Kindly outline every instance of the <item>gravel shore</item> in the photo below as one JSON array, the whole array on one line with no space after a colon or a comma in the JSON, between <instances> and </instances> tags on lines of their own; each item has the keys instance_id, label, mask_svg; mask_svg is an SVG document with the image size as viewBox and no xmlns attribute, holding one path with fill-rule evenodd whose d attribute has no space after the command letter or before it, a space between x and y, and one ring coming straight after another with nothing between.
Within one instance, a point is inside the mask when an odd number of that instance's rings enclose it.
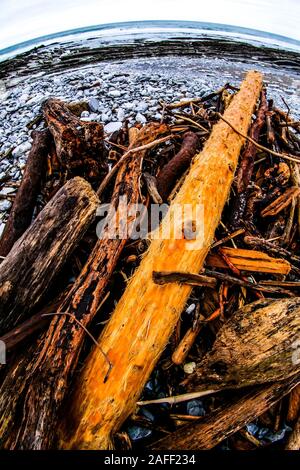
<instances>
[{"instance_id":1,"label":"gravel shore","mask_svg":"<svg viewBox=\"0 0 300 470\"><path fill-rule=\"evenodd\" d=\"M129 125L139 122L143 124L150 119L160 120L162 111L161 102L171 102L200 97L228 82L234 85L238 85L244 74L250 67L248 63L226 61L220 57L215 59L178 57L165 57L161 58L132 59L76 68L57 73L42 73L20 78L13 74L6 80L0 81L0 236L2 232L30 149L32 140L30 135L33 128L41 128L44 124L33 124L34 120L40 115L42 103L49 97L56 97L68 102L87 101L90 111L83 111L81 118L87 121L91 120L103 123L107 134L119 129L125 119L129 119ZM286 73L277 69L273 70L261 65L256 68L263 69L268 84L269 95L274 97L279 106L284 105L280 96L284 96L295 116L299 116L299 81L295 72Z\"/></svg>"}]
</instances>

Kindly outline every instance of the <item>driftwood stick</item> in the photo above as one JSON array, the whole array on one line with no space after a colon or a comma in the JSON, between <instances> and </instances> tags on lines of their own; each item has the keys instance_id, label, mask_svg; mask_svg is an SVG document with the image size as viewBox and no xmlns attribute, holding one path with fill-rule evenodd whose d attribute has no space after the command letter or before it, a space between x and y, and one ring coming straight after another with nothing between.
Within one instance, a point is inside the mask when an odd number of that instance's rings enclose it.
<instances>
[{"instance_id":1,"label":"driftwood stick","mask_svg":"<svg viewBox=\"0 0 300 470\"><path fill-rule=\"evenodd\" d=\"M202 316L199 311L199 304L198 304L194 321L192 327L189 328L174 351L172 355L172 362L178 365L182 364L185 360L197 337L201 330L205 320L205 317Z\"/></svg>"},{"instance_id":2,"label":"driftwood stick","mask_svg":"<svg viewBox=\"0 0 300 470\"><path fill-rule=\"evenodd\" d=\"M219 409L201 420L201 422L187 425L152 444L150 449L159 450L169 449L200 450L211 449L261 415L293 389L300 381L299 376L291 378L284 382L280 382L265 386L247 394L241 398L236 399L233 403L224 405Z\"/></svg>"},{"instance_id":3,"label":"driftwood stick","mask_svg":"<svg viewBox=\"0 0 300 470\"><path fill-rule=\"evenodd\" d=\"M163 272L153 271L153 280L157 285L163 285L169 283L173 283L186 284L196 286L204 286L214 288L217 284L217 280L213 277L206 276L202 274L187 273L181 272Z\"/></svg>"},{"instance_id":4,"label":"driftwood stick","mask_svg":"<svg viewBox=\"0 0 300 470\"><path fill-rule=\"evenodd\" d=\"M40 338L39 343L34 352L34 359L27 366L27 379L20 397L19 407L23 412L23 419L15 439L2 445L20 449L48 449L53 447L57 432L57 424L61 405L66 393L78 361L78 357L81 350L86 333L86 329L97 312L107 284L130 234L130 232L119 237L109 238L108 234L113 222L113 214L116 209L117 216L124 219L120 202L120 196L127 196L128 205L138 203L139 191L140 163L148 148L144 148L138 152L134 152L131 159L126 162L119 170L111 202L112 206L107 217L108 223L104 232L97 242L88 260L65 300L60 304L47 332ZM167 126L163 124L152 124L146 126L139 132L131 145L132 150L152 142L160 135L167 132ZM103 353L106 366L106 372L109 377L110 363ZM127 213L128 222L133 216ZM102 349L97 349L100 354Z\"/></svg>"},{"instance_id":5,"label":"driftwood stick","mask_svg":"<svg viewBox=\"0 0 300 470\"><path fill-rule=\"evenodd\" d=\"M270 149L258 143L253 139L245 134L241 132L234 126L233 122L231 122L224 117L224 116L219 113L215 113L220 119L227 123L229 127L230 127L239 135L244 138L249 142L259 149L270 154L279 158L281 158L294 162L300 163L300 158L294 157L293 155L282 153L277 152Z\"/></svg>"},{"instance_id":6,"label":"driftwood stick","mask_svg":"<svg viewBox=\"0 0 300 470\"><path fill-rule=\"evenodd\" d=\"M90 185L83 178L76 177L65 184L39 214L34 222L14 245L12 249L1 265L0 278L0 334L3 334L13 327L24 318L33 307L37 305L47 291L52 281L76 246L95 216L98 200Z\"/></svg>"},{"instance_id":7,"label":"driftwood stick","mask_svg":"<svg viewBox=\"0 0 300 470\"><path fill-rule=\"evenodd\" d=\"M291 295L293 294L289 291L280 287L276 287L255 283L226 274L206 269L204 275L200 274L180 272L165 272L153 271L153 279L156 284L167 284L176 282L176 283L194 286L207 286L213 287L216 283L216 279L258 291L273 293L279 293L287 295Z\"/></svg>"},{"instance_id":8,"label":"driftwood stick","mask_svg":"<svg viewBox=\"0 0 300 470\"><path fill-rule=\"evenodd\" d=\"M31 223L37 196L40 189L43 176L46 166L46 161L50 140L50 133L47 131L36 131L32 133L33 141L22 180L12 207L0 241L0 256L6 257L9 252L16 241L20 238Z\"/></svg>"},{"instance_id":9,"label":"driftwood stick","mask_svg":"<svg viewBox=\"0 0 300 470\"><path fill-rule=\"evenodd\" d=\"M188 131L184 134L182 143L180 151L163 167L158 176L157 181L157 188L160 195L165 202L169 195L177 180L189 166L193 158L196 154L197 148L199 144L198 136L193 132Z\"/></svg>"},{"instance_id":10,"label":"driftwood stick","mask_svg":"<svg viewBox=\"0 0 300 470\"><path fill-rule=\"evenodd\" d=\"M234 201L234 205L231 218L231 224L234 228L240 225L246 206L248 194L248 187L251 181L254 165L255 158L257 153L257 147L252 143L254 142L247 141L245 148L241 156L241 161L239 169L237 173L237 196ZM265 123L265 116L268 109L268 105L266 97L266 90L262 89L260 106L257 113L257 117L250 129L249 135L254 141L258 141L262 129Z\"/></svg>"},{"instance_id":11,"label":"driftwood stick","mask_svg":"<svg viewBox=\"0 0 300 470\"><path fill-rule=\"evenodd\" d=\"M230 189L241 148L245 141L221 120L215 126L202 152L196 156L184 183L170 207L170 224L165 217L159 230L170 227L170 236L166 239L154 239L140 266L129 283L126 290L99 339L99 343L108 356L113 366L106 382L107 364L100 352L94 349L88 358L83 372L78 380L70 412L72 424L63 428L61 445L67 448L106 449L112 446L112 434L117 430L132 411L154 366L165 347L182 311L192 287L175 284L160 286L154 283L152 277L152 271L193 270L200 271L211 243ZM254 108L262 87L262 75L256 72L249 72L238 93L224 114L242 133L247 133ZM178 232L184 228L178 222L175 209L178 205L189 204L195 210L198 203L203 204L205 225L204 240L199 247L199 240L187 240L183 237L178 239Z\"/></svg>"}]
</instances>

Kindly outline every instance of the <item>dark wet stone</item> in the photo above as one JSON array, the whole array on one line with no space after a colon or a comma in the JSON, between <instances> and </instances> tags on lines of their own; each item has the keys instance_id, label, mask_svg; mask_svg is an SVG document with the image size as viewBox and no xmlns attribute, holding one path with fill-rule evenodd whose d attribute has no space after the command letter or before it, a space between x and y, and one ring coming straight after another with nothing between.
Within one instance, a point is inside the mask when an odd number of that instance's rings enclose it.
<instances>
[{"instance_id":1,"label":"dark wet stone","mask_svg":"<svg viewBox=\"0 0 300 470\"><path fill-rule=\"evenodd\" d=\"M201 400L195 399L196 400L191 400L188 402L187 403L187 412L189 415L196 416L204 416L206 413Z\"/></svg>"},{"instance_id":2,"label":"dark wet stone","mask_svg":"<svg viewBox=\"0 0 300 470\"><path fill-rule=\"evenodd\" d=\"M135 441L146 438L152 434L152 432L151 430L140 426L133 425L128 427L128 433L131 440Z\"/></svg>"}]
</instances>

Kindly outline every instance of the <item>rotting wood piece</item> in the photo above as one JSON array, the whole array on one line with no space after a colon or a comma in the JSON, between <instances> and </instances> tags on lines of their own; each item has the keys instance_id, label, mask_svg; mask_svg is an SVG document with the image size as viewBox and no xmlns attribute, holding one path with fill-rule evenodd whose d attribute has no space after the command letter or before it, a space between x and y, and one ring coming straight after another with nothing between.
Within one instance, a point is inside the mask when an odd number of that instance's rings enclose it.
<instances>
[{"instance_id":1,"label":"rotting wood piece","mask_svg":"<svg viewBox=\"0 0 300 470\"><path fill-rule=\"evenodd\" d=\"M152 277L152 271L188 271L192 269L199 272L203 264L211 243L230 189L241 148L245 140L228 126L224 121L216 124L202 152L196 156L189 172L182 186L170 207L170 224L165 218L160 229L170 228L170 236L166 239L154 239L140 266L131 279L123 295L99 339L99 345L106 354L112 366L109 371L107 361L97 348L92 351L78 380L70 411L71 425L66 424L62 433L61 445L66 448L97 449L106 449L112 447L112 434L117 430L132 411L152 370L165 347L183 309L191 290L190 286L174 284L160 286L154 283ZM262 75L257 72L249 72L238 93L233 99L225 114L229 120L243 133L247 133L255 106L262 87ZM196 240L177 239L178 231L184 229L176 217L175 207L189 203L194 210L197 203L203 204L205 225L203 244Z\"/></svg>"},{"instance_id":2,"label":"rotting wood piece","mask_svg":"<svg viewBox=\"0 0 300 470\"><path fill-rule=\"evenodd\" d=\"M67 297L56 310L58 314L54 316L48 330L40 339L34 353L34 359L27 366L26 385L22 384L22 391L17 409L22 409L22 421L14 439L10 436L8 441L2 444L5 448L18 449L52 449L57 435L57 424L61 405L66 393L76 366L86 332L85 330L97 312L107 284L130 234L130 227L127 233L121 233L119 237L109 238L108 233L112 225L120 217L125 222L122 204L120 204L120 196L126 196L128 204L137 204L139 197L139 180L141 172L141 162L147 150L135 153L120 167L115 184L112 198L110 211L107 217L108 223L104 232L97 242L89 258L69 293ZM168 132L168 127L164 124L148 123L136 136L129 148L136 148L154 141L160 135ZM132 214L127 213L127 224L133 223ZM8 407L16 404L7 397L9 401ZM116 210L116 217L114 220L114 210ZM106 365L110 365L105 358Z\"/></svg>"},{"instance_id":3,"label":"rotting wood piece","mask_svg":"<svg viewBox=\"0 0 300 470\"><path fill-rule=\"evenodd\" d=\"M245 306L232 315L219 331L212 349L197 366L195 370L185 381L188 391L194 391L205 387L216 389L216 387L225 388L238 388L268 382L286 379L291 376L300 372L297 347L300 333L300 297L293 298L276 300L264 299Z\"/></svg>"},{"instance_id":4,"label":"rotting wood piece","mask_svg":"<svg viewBox=\"0 0 300 470\"><path fill-rule=\"evenodd\" d=\"M234 205L231 217L231 224L234 228L240 226L246 207L249 192L248 188L251 181L254 165L255 158L257 153L257 147L252 143L254 142L247 141L245 148L241 156L241 162L237 174L237 195L234 201ZM256 120L253 123L250 129L249 135L254 141L258 141L266 120L266 113L268 109L268 105L266 97L266 89L263 89L261 93L261 98Z\"/></svg>"},{"instance_id":5,"label":"rotting wood piece","mask_svg":"<svg viewBox=\"0 0 300 470\"><path fill-rule=\"evenodd\" d=\"M285 450L300 450L300 415L294 427L293 431L290 436L287 444L285 448Z\"/></svg>"},{"instance_id":6,"label":"rotting wood piece","mask_svg":"<svg viewBox=\"0 0 300 470\"><path fill-rule=\"evenodd\" d=\"M213 287L216 283L217 279L221 281L238 285L242 287L246 287L254 290L272 293L278 293L293 296L293 295L290 291L277 286L267 285L263 285L259 283L255 283L251 282L246 279L242 279L223 273L212 271L205 269L205 275L192 273L178 272L167 272L153 271L153 279L156 284L162 285L176 282L180 284L184 284L192 286L202 286Z\"/></svg>"},{"instance_id":7,"label":"rotting wood piece","mask_svg":"<svg viewBox=\"0 0 300 470\"><path fill-rule=\"evenodd\" d=\"M182 144L180 150L162 169L159 174L157 178L157 188L160 195L165 202L177 180L184 172L189 166L193 158L196 154L199 143L198 135L193 132L189 131L184 134Z\"/></svg>"},{"instance_id":8,"label":"rotting wood piece","mask_svg":"<svg viewBox=\"0 0 300 470\"><path fill-rule=\"evenodd\" d=\"M242 271L247 271L287 275L291 271L291 266L289 262L283 259L277 258L273 258L266 254L255 250L251 250L236 248L224 247L220 249L229 259L235 267ZM228 266L222 258L218 254L212 253L206 257L206 265L211 267L228 269Z\"/></svg>"},{"instance_id":9,"label":"rotting wood piece","mask_svg":"<svg viewBox=\"0 0 300 470\"><path fill-rule=\"evenodd\" d=\"M76 177L65 184L38 215L34 222L14 245L11 251L1 264L0 277L0 335L4 334L24 318L28 313L44 296L52 281L76 246L95 216L98 200L96 195L89 184L81 178Z\"/></svg>"},{"instance_id":10,"label":"rotting wood piece","mask_svg":"<svg viewBox=\"0 0 300 470\"><path fill-rule=\"evenodd\" d=\"M37 196L40 189L42 181L46 168L46 161L50 140L50 134L47 129L46 131L36 131L32 132L33 143L28 157L27 162L22 180L14 201L0 241L0 256L6 257L14 244L31 224L32 218Z\"/></svg>"},{"instance_id":11,"label":"rotting wood piece","mask_svg":"<svg viewBox=\"0 0 300 470\"><path fill-rule=\"evenodd\" d=\"M264 217L268 217L277 215L279 213L291 204L293 199L294 199L300 195L300 188L296 187L292 187L290 188L289 188L280 196L274 201L266 207L261 211L261 216Z\"/></svg>"},{"instance_id":12,"label":"rotting wood piece","mask_svg":"<svg viewBox=\"0 0 300 470\"><path fill-rule=\"evenodd\" d=\"M86 122L81 120L73 114L65 103L57 99L50 98L43 104L43 113L47 124L55 142L57 156L62 166L62 169L68 171L69 176L82 176L91 183L99 183L108 171L107 163L103 157L103 125L96 122Z\"/></svg>"},{"instance_id":13,"label":"rotting wood piece","mask_svg":"<svg viewBox=\"0 0 300 470\"><path fill-rule=\"evenodd\" d=\"M200 423L189 424L182 427L178 430L153 443L150 448L154 450L178 450L182 449L187 450L206 450L211 449L230 436L260 416L287 394L300 382L300 376L295 376L283 382L275 383L264 386L246 394L245 396L235 399L233 403L223 405L218 409L206 417L202 418Z\"/></svg>"},{"instance_id":14,"label":"rotting wood piece","mask_svg":"<svg viewBox=\"0 0 300 470\"><path fill-rule=\"evenodd\" d=\"M292 422L297 419L297 418L300 413L300 386L297 386L291 393L289 399L289 405L288 409L287 420L288 422Z\"/></svg>"}]
</instances>

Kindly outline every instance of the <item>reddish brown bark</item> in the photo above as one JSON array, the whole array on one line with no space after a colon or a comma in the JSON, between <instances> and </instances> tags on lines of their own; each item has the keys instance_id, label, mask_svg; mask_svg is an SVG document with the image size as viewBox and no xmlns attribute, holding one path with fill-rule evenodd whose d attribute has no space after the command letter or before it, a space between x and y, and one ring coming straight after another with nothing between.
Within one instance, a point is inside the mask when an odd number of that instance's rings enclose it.
<instances>
[{"instance_id":1,"label":"reddish brown bark","mask_svg":"<svg viewBox=\"0 0 300 470\"><path fill-rule=\"evenodd\" d=\"M69 176L82 176L90 182L99 182L108 170L107 164L103 156L103 128L102 124L95 122L86 122L81 120L72 113L67 105L61 101L56 99L50 99L45 102L43 109L44 117L55 142L57 156L63 168L67 170Z\"/></svg>"},{"instance_id":2,"label":"reddish brown bark","mask_svg":"<svg viewBox=\"0 0 300 470\"><path fill-rule=\"evenodd\" d=\"M252 142L248 141L247 142L241 157L241 163L237 173L237 196L235 200L231 218L231 224L233 228L239 227L243 218L248 198L248 187L251 181L254 165L255 158L257 153L257 147ZM266 97L266 90L262 89L260 106L257 113L257 117L250 129L249 134L250 137L257 142L266 120L266 113L268 109L268 105Z\"/></svg>"},{"instance_id":3,"label":"reddish brown bark","mask_svg":"<svg viewBox=\"0 0 300 470\"><path fill-rule=\"evenodd\" d=\"M157 188L160 195L165 202L177 180L182 174L189 166L193 157L196 155L197 149L199 144L198 137L194 132L189 131L185 133L180 151L163 167L158 176L157 181Z\"/></svg>"}]
</instances>

